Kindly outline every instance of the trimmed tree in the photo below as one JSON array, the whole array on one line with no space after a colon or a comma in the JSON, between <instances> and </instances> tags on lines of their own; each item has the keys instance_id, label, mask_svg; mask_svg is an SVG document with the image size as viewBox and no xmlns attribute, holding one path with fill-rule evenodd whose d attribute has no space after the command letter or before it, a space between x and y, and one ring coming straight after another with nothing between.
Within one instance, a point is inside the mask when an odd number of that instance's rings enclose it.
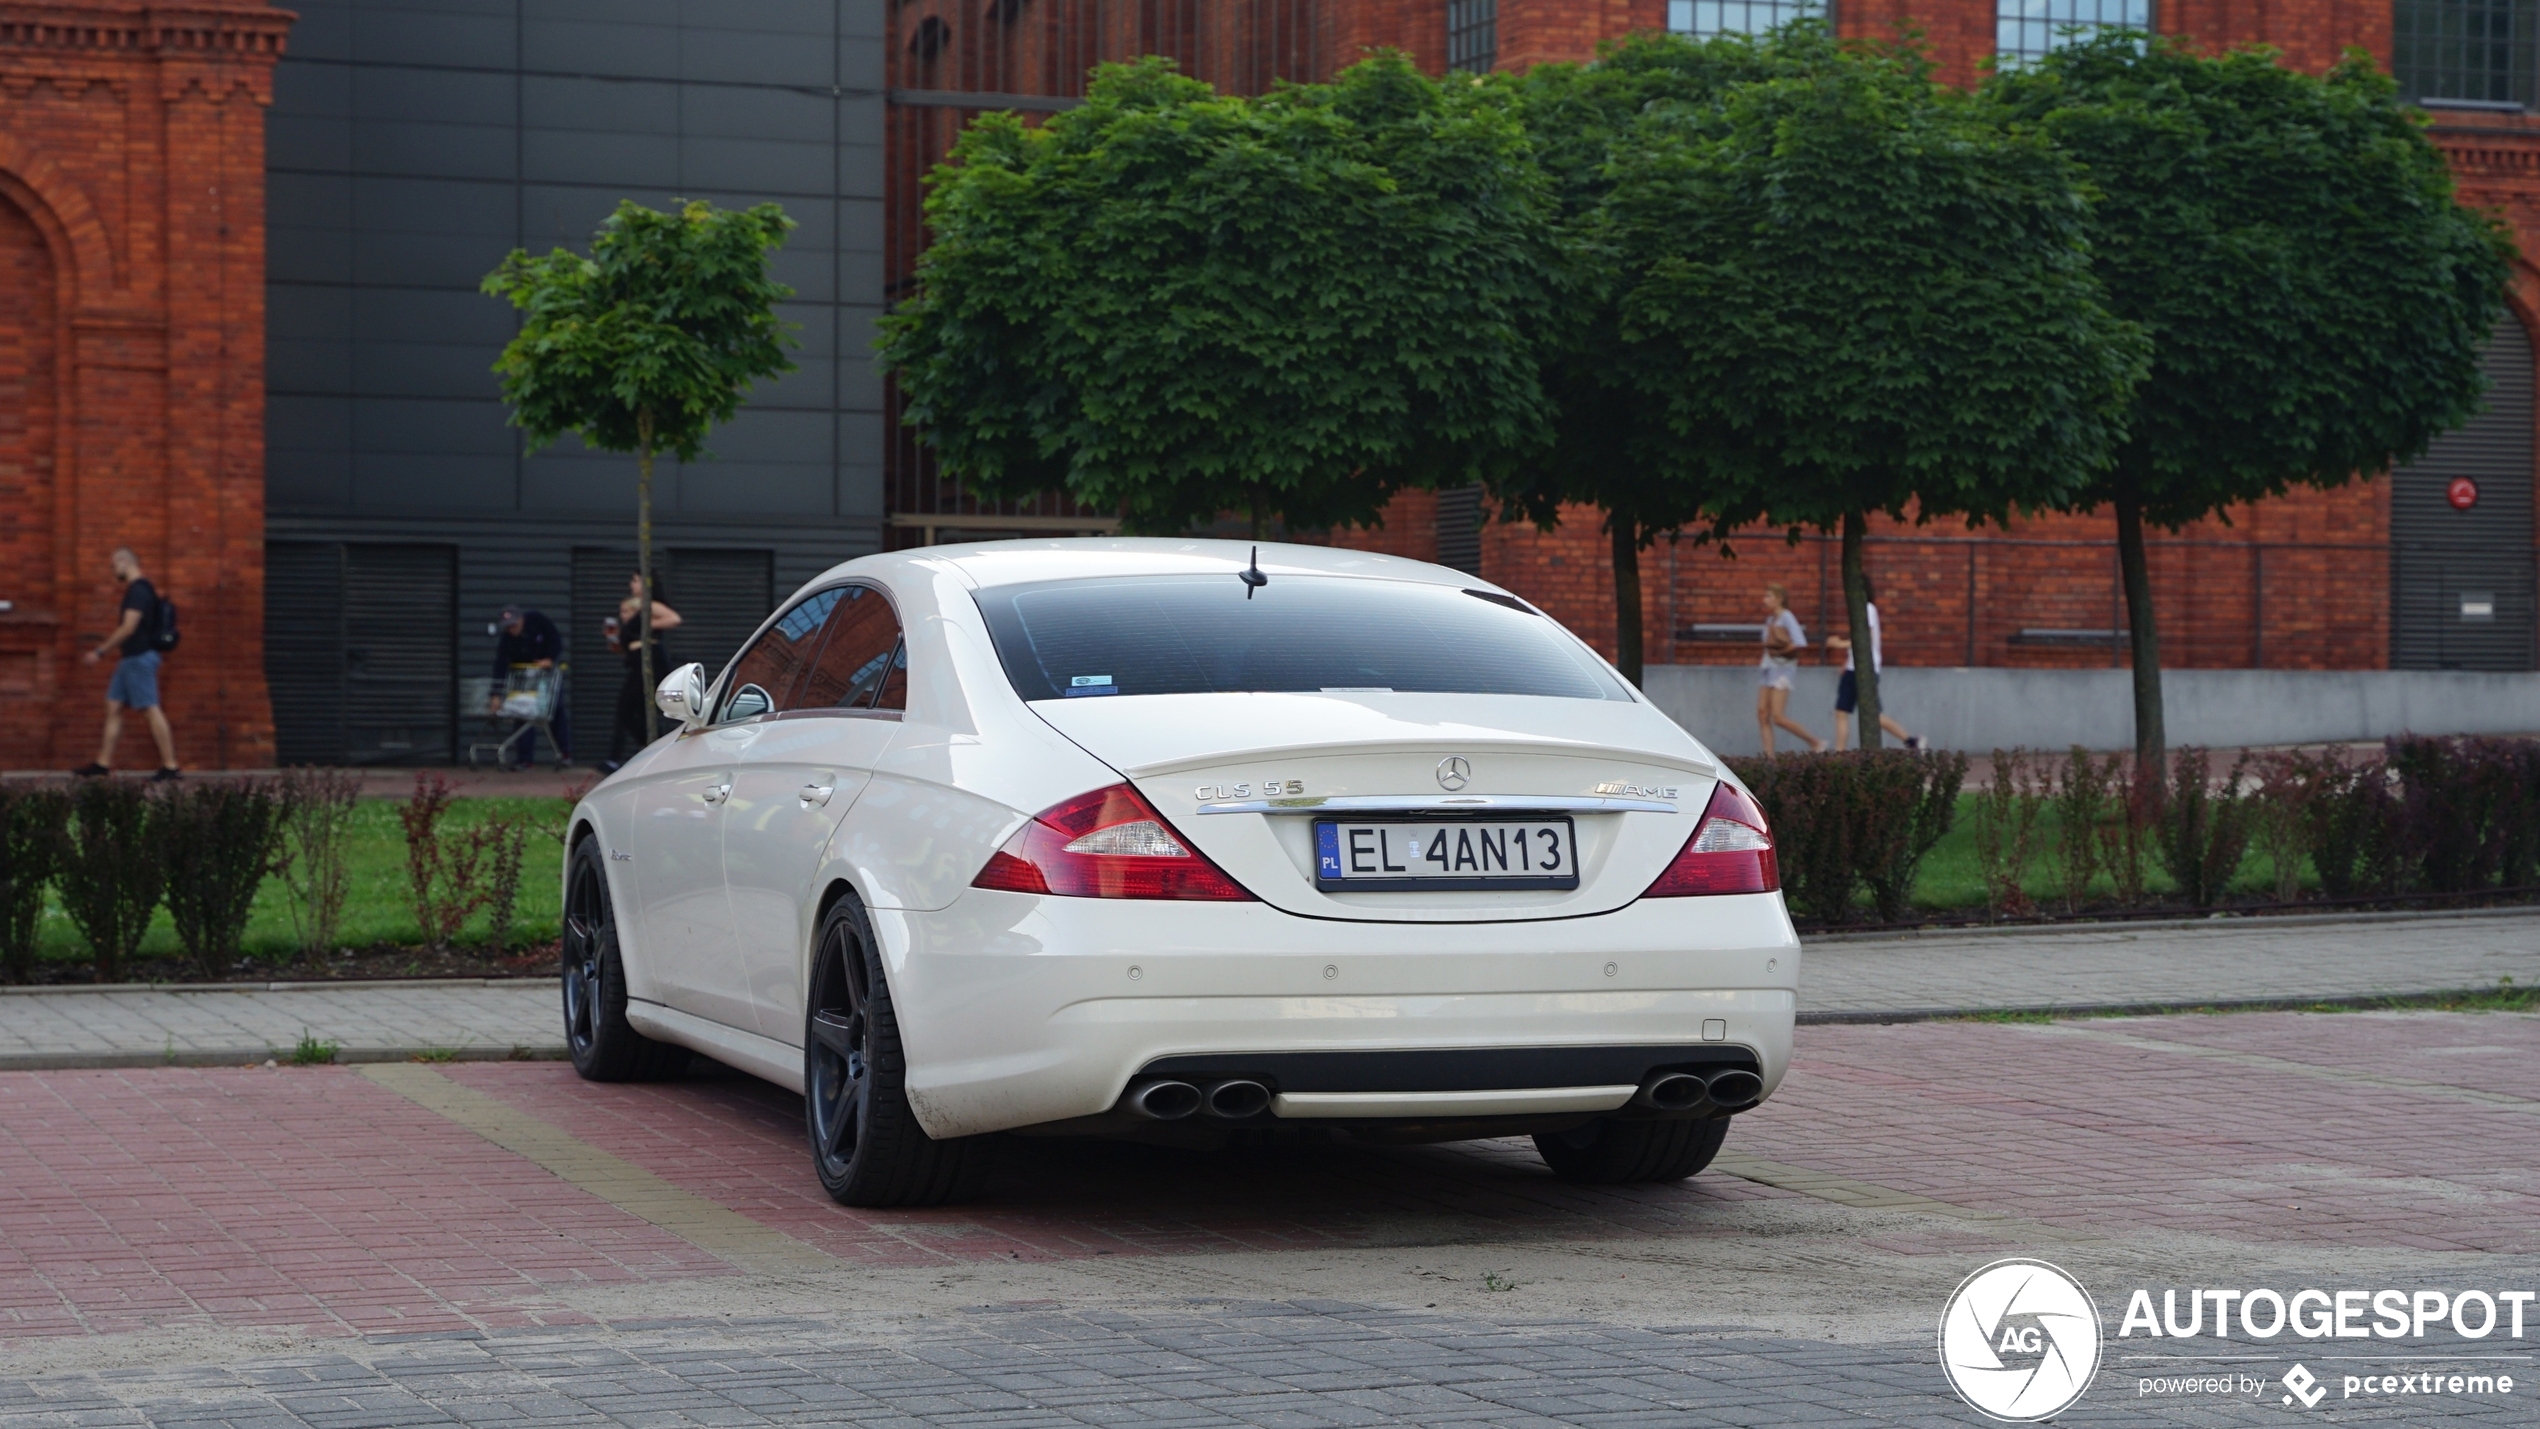
<instances>
[{"instance_id":1,"label":"trimmed tree","mask_svg":"<svg viewBox=\"0 0 2540 1429\"><path fill-rule=\"evenodd\" d=\"M1370 523L1401 487L1495 479L1549 442L1550 406L1541 389L1532 337L1553 311L1547 198L1516 120L1469 83L1431 81L1397 54L1378 54L1325 85L1291 86L1256 99L1222 96L1159 59L1099 68L1083 105L1032 125L1007 113L976 119L931 179L925 212L935 238L918 266L918 291L884 321L883 359L944 466L984 497L1021 496L1058 487L1146 532L1178 531L1232 509L1249 513L1256 535L1274 515L1299 528Z\"/></svg>"},{"instance_id":2,"label":"trimmed tree","mask_svg":"<svg viewBox=\"0 0 2540 1429\"><path fill-rule=\"evenodd\" d=\"M1508 90L1552 186L1567 287L1561 322L1545 329L1544 381L1558 408L1552 449L1495 492L1508 510L1549 531L1567 504L1592 505L1604 511L1615 580L1617 667L1636 685L1642 678L1645 646L1639 555L1660 536L1700 519L1711 497L1694 468L1666 457L1679 440L1662 408L1649 402L1633 374L1642 349L1620 336L1624 274L1603 209L1614 188L1614 154L1651 111L1663 111L1671 125L1699 132L1718 128L1726 96L1735 86L1835 62L1834 44L1820 24L1800 21L1762 38L1730 34L1706 41L1660 32L1632 36L1607 48L1593 64L1549 64L1491 81Z\"/></svg>"},{"instance_id":3,"label":"trimmed tree","mask_svg":"<svg viewBox=\"0 0 2540 1429\"><path fill-rule=\"evenodd\" d=\"M2358 51L2321 78L2284 69L2263 49L2206 57L2178 42L2109 33L1988 81L1986 94L2012 122L2037 126L2083 164L2097 193L2090 233L2111 309L2149 333L2153 356L2113 462L2074 502L2114 509L2133 659L2137 761L2158 771L2165 752L2159 642L2145 552L2145 525L2174 529L2299 485L2330 488L2420 455L2434 436L2465 421L2479 405L2482 349L2500 315L2512 249L2502 224L2456 203L2446 164L2388 78Z\"/></svg>"},{"instance_id":4,"label":"trimmed tree","mask_svg":"<svg viewBox=\"0 0 2540 1429\"><path fill-rule=\"evenodd\" d=\"M1618 337L1639 351L1632 369L1678 439L1653 455L1711 494L1716 530L1757 522L1840 531L1863 748L1879 746L1879 700L1861 557L1869 513L1982 522L2068 501L2109 458L2146 351L2141 335L2109 312L2091 270L2078 168L2038 135L2004 129L1985 106L1933 82L1923 57L1908 49L1844 48L1836 62L1733 90L1715 127L1653 112L1617 153L1604 215L1625 268Z\"/></svg>"},{"instance_id":5,"label":"trimmed tree","mask_svg":"<svg viewBox=\"0 0 2540 1429\"><path fill-rule=\"evenodd\" d=\"M666 450L682 463L701 456L710 430L731 419L755 382L794 369L784 350L794 344L774 309L794 292L770 275L770 258L795 225L774 202L736 211L689 199L665 214L625 200L597 231L589 258L559 248L540 259L516 249L483 282L483 291L510 300L524 317L495 365L515 425L525 429L532 453L569 432L591 448L637 455L638 565L644 596L636 615L642 677L648 692L660 675L654 668L651 497L654 457ZM646 700L647 738L657 733L655 706Z\"/></svg>"}]
</instances>

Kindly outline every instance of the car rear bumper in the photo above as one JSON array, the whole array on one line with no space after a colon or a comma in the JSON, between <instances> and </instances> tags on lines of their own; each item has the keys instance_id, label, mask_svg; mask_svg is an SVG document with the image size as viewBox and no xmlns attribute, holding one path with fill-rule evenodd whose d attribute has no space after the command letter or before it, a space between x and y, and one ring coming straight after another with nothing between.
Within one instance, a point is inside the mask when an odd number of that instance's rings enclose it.
<instances>
[{"instance_id":1,"label":"car rear bumper","mask_svg":"<svg viewBox=\"0 0 2540 1429\"><path fill-rule=\"evenodd\" d=\"M1075 899L972 890L939 913L874 910L909 1064L909 1098L927 1132L939 1138L1034 1126L1110 1113L1133 1077L1167 1058L1243 1059L1244 1054L1450 1050L1696 1047L1725 1059L1752 1060L1770 1096L1788 1063L1800 953L1778 894L1644 900L1604 915L1542 921L1449 925L1334 921L1300 917L1259 904ZM1397 1088L1314 1087L1318 1093Z\"/></svg>"}]
</instances>

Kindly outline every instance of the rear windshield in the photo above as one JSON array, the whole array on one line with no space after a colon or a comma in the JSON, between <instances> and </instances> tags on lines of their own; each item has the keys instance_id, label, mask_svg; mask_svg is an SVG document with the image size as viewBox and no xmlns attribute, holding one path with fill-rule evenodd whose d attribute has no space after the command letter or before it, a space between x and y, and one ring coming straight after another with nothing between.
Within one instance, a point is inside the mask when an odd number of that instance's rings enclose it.
<instances>
[{"instance_id":1,"label":"rear windshield","mask_svg":"<svg viewBox=\"0 0 2540 1429\"><path fill-rule=\"evenodd\" d=\"M1449 692L1629 700L1628 692L1549 620L1493 594L1387 580L1277 575L1251 594L1237 576L1225 575L1066 580L993 588L976 595L1004 668L1025 700L1161 694L1244 692Z\"/></svg>"}]
</instances>

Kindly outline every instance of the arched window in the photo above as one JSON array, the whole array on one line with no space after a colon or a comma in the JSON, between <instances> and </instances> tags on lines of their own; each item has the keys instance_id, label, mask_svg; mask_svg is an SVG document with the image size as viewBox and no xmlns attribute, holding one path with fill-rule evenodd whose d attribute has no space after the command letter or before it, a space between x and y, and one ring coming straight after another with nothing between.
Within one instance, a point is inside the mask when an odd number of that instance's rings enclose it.
<instances>
[{"instance_id":1,"label":"arched window","mask_svg":"<svg viewBox=\"0 0 2540 1429\"><path fill-rule=\"evenodd\" d=\"M2525 110L2535 103L2535 52L2540 50L2540 0L2396 0L2393 12L2393 70L2404 95L2443 107Z\"/></svg>"},{"instance_id":2,"label":"arched window","mask_svg":"<svg viewBox=\"0 0 2540 1429\"><path fill-rule=\"evenodd\" d=\"M2035 60L2073 40L2085 39L2103 29L2120 28L2149 31L2153 24L2152 0L1997 0L1997 53L2007 63Z\"/></svg>"}]
</instances>

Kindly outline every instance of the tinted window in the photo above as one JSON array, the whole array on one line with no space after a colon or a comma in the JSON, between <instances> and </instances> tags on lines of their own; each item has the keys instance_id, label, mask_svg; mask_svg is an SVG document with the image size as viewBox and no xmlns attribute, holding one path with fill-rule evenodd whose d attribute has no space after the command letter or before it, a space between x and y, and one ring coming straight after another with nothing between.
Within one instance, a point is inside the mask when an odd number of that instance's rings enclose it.
<instances>
[{"instance_id":1,"label":"tinted window","mask_svg":"<svg viewBox=\"0 0 2540 1429\"><path fill-rule=\"evenodd\" d=\"M1280 575L1247 598L1246 586L1231 576L1165 576L1063 581L989 589L977 596L1008 677L1026 700L1117 695L1226 692L1402 691L1510 694L1624 700L1628 693L1549 620L1496 596L1396 581Z\"/></svg>"},{"instance_id":2,"label":"tinted window","mask_svg":"<svg viewBox=\"0 0 2540 1429\"><path fill-rule=\"evenodd\" d=\"M816 593L785 612L738 661L715 718L719 722L748 718L798 706L796 694L805 671L810 667L826 623L846 591L837 589Z\"/></svg>"},{"instance_id":3,"label":"tinted window","mask_svg":"<svg viewBox=\"0 0 2540 1429\"><path fill-rule=\"evenodd\" d=\"M827 617L828 634L812 666L796 707L807 709L840 708L904 708L904 678L893 678L904 665L899 622L886 597L867 587L847 587L831 594L841 597Z\"/></svg>"}]
</instances>

